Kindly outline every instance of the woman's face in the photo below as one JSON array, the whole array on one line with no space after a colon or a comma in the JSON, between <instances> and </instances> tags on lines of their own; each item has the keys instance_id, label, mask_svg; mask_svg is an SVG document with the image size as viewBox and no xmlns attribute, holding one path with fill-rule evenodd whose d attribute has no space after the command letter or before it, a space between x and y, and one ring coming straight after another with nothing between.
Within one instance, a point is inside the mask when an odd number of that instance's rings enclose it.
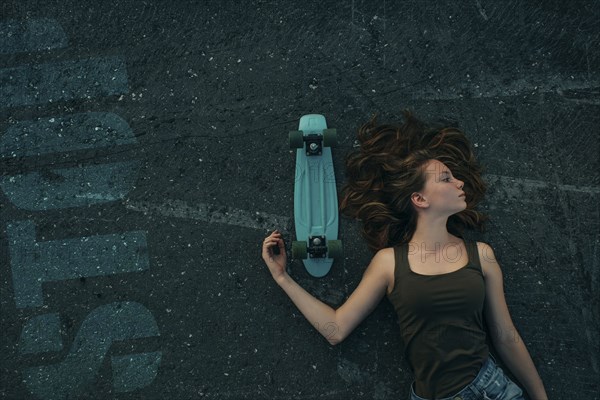
<instances>
[{"instance_id":1,"label":"woman's face","mask_svg":"<svg viewBox=\"0 0 600 400\"><path fill-rule=\"evenodd\" d=\"M449 168L443 163L437 160L430 160L426 165L425 171L426 177L426 183L423 189L419 192L423 197L413 194L413 201L417 201L421 206L427 204L432 211L436 210L443 214L447 214L451 215L466 209L466 200L462 189L464 182L455 178Z\"/></svg>"}]
</instances>

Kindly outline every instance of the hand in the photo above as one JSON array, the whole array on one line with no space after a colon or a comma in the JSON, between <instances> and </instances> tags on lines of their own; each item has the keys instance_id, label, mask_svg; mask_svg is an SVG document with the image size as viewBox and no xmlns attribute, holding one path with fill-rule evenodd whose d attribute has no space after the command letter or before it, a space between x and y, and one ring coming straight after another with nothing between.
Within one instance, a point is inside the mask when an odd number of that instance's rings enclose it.
<instances>
[{"instance_id":1,"label":"hand","mask_svg":"<svg viewBox=\"0 0 600 400\"><path fill-rule=\"evenodd\" d=\"M287 257L285 249L285 244L279 231L275 230L263 241L262 256L274 279L276 280L286 274ZM274 253L275 247L279 249L279 254Z\"/></svg>"}]
</instances>

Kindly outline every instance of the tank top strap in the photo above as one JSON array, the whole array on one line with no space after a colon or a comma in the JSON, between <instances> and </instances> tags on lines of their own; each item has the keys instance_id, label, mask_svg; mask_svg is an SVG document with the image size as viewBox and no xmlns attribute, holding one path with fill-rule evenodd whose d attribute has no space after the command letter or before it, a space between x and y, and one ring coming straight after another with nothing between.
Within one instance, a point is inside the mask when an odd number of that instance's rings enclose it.
<instances>
[{"instance_id":1,"label":"tank top strap","mask_svg":"<svg viewBox=\"0 0 600 400\"><path fill-rule=\"evenodd\" d=\"M481 265L478 250L476 241L466 240L464 240L469 260L469 261L472 265L477 267L480 271L482 269Z\"/></svg>"},{"instance_id":2,"label":"tank top strap","mask_svg":"<svg viewBox=\"0 0 600 400\"><path fill-rule=\"evenodd\" d=\"M409 246L405 243L394 247L395 259L395 267L394 274L396 278L407 273L409 269L408 262L408 255L407 246Z\"/></svg>"}]
</instances>

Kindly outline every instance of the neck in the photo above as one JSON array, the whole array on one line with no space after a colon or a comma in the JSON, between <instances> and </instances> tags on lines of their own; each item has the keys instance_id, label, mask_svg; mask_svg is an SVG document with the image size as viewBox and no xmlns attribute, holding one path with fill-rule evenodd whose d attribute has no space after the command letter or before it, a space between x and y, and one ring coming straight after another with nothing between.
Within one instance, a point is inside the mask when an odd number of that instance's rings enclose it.
<instances>
[{"instance_id":1,"label":"neck","mask_svg":"<svg viewBox=\"0 0 600 400\"><path fill-rule=\"evenodd\" d=\"M416 229L410 241L410 243L416 246L421 251L434 252L439 252L444 251L445 246L456 241L456 237L455 237L449 233L446 226L448 218L447 216L437 217L433 217L422 215L419 216Z\"/></svg>"}]
</instances>

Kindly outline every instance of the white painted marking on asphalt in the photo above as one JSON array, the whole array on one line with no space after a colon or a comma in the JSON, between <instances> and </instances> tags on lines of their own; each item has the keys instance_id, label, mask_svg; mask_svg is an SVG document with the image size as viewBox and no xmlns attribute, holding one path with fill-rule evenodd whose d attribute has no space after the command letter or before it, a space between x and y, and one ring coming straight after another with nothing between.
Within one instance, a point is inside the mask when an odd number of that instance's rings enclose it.
<instances>
[{"instance_id":1,"label":"white painted marking on asphalt","mask_svg":"<svg viewBox=\"0 0 600 400\"><path fill-rule=\"evenodd\" d=\"M253 212L225 206L212 205L203 203L189 204L183 201L177 200L168 200L159 204L146 201L137 201L125 200L124 204L126 208L132 210L150 214L154 214L163 216L199 220L214 223L219 223L255 229L268 230L279 228L280 229L289 229L291 226L291 218L262 212Z\"/></svg>"},{"instance_id":2,"label":"white painted marking on asphalt","mask_svg":"<svg viewBox=\"0 0 600 400\"><path fill-rule=\"evenodd\" d=\"M126 199L123 203L127 209L140 212L168 217L182 218L237 226L255 229L268 230L276 228L290 229L292 218L263 212L254 212L222 206L199 203L192 205L180 200L168 200L160 204L147 201L133 201ZM531 189L548 189L555 187L559 190L591 194L596 195L600 193L600 187L590 186L581 186L558 184L537 180L518 178L503 175L485 174L484 179L491 185L500 185L507 190L503 193L517 196L521 193L520 188Z\"/></svg>"},{"instance_id":3,"label":"white painted marking on asphalt","mask_svg":"<svg viewBox=\"0 0 600 400\"><path fill-rule=\"evenodd\" d=\"M22 157L98 148L115 147L121 145L128 145L137 144L137 140L130 126L123 118L116 114L108 112L88 112L55 117L48 117L31 120L19 121L9 127L4 135L0 136L0 158Z\"/></svg>"},{"instance_id":4,"label":"white painted marking on asphalt","mask_svg":"<svg viewBox=\"0 0 600 400\"><path fill-rule=\"evenodd\" d=\"M579 186L563 184L557 184L550 182L529 179L517 178L503 175L485 174L483 176L484 180L487 180L489 184L499 184L504 186L509 185L515 187L522 186L531 189L547 189L555 187L562 191L567 191L592 194L595 195L600 193L600 187L596 186Z\"/></svg>"},{"instance_id":5,"label":"white painted marking on asphalt","mask_svg":"<svg viewBox=\"0 0 600 400\"><path fill-rule=\"evenodd\" d=\"M412 94L412 99L427 100L452 100L478 98L512 97L517 96L533 95L543 93L554 93L563 96L565 100L585 103L600 104L598 98L572 98L564 91L587 91L594 90L600 86L600 81L591 81L587 75L579 73L567 76L557 75L545 77L539 76L525 76L507 83L503 82L503 77L499 76L488 75L483 79L472 82L468 81L457 85L446 83L441 87L425 87L416 89Z\"/></svg>"},{"instance_id":6,"label":"white painted marking on asphalt","mask_svg":"<svg viewBox=\"0 0 600 400\"><path fill-rule=\"evenodd\" d=\"M75 195L75 198L88 199L96 200L100 200L103 202L109 202L118 200L124 197L124 195L119 197L116 197L111 195L107 195L100 193L85 193L87 194L79 195Z\"/></svg>"},{"instance_id":7,"label":"white painted marking on asphalt","mask_svg":"<svg viewBox=\"0 0 600 400\"><path fill-rule=\"evenodd\" d=\"M56 20L48 18L20 20L11 19L0 22L0 54L14 54L18 53L49 50L67 47L67 38L65 32Z\"/></svg>"},{"instance_id":8,"label":"white painted marking on asphalt","mask_svg":"<svg viewBox=\"0 0 600 400\"><path fill-rule=\"evenodd\" d=\"M82 60L30 65L0 69L0 108L6 108L26 106L78 99L87 99L129 93L126 69L124 58L114 56L103 58L93 58Z\"/></svg>"}]
</instances>

